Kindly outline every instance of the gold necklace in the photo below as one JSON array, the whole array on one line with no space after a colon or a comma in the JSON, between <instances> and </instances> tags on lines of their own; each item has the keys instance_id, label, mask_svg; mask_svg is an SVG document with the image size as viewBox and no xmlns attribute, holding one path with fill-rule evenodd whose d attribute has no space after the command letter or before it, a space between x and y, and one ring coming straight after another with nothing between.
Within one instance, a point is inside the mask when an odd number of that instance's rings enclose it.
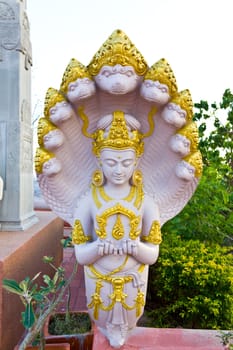
<instances>
[{"instance_id":1,"label":"gold necklace","mask_svg":"<svg viewBox=\"0 0 233 350\"><path fill-rule=\"evenodd\" d=\"M103 186L102 186L100 188L99 186L99 191L101 198L106 202L108 202L114 199L108 195L105 191ZM135 195L136 189L136 187L135 186L131 186L131 188L129 194L124 198L122 199L129 202L131 202Z\"/></svg>"},{"instance_id":2,"label":"gold necklace","mask_svg":"<svg viewBox=\"0 0 233 350\"><path fill-rule=\"evenodd\" d=\"M144 197L144 194L142 186L136 187L137 186L132 186L130 191L129 193L123 200L130 202L132 201L135 196L134 205L138 210L140 208ZM100 196L106 203L114 199L107 195L104 189L104 187L97 187L93 185L92 186L92 196L96 205L97 209L101 208L102 204L100 200L99 201L98 193L98 191Z\"/></svg>"}]
</instances>

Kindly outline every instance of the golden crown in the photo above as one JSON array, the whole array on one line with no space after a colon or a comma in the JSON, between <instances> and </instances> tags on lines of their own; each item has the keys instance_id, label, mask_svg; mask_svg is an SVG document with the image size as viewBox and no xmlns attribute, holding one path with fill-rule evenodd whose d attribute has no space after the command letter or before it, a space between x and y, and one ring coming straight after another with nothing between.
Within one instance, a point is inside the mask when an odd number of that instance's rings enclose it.
<instances>
[{"instance_id":1,"label":"golden crown","mask_svg":"<svg viewBox=\"0 0 233 350\"><path fill-rule=\"evenodd\" d=\"M68 91L68 85L72 82L76 81L79 77L80 79L84 78L86 78L93 79L88 71L88 70L84 65L74 58L72 58L67 66L63 75L62 82L60 86L60 90L64 92L66 94Z\"/></svg>"},{"instance_id":2,"label":"golden crown","mask_svg":"<svg viewBox=\"0 0 233 350\"><path fill-rule=\"evenodd\" d=\"M198 142L198 129L196 123L192 122L189 123L178 131L178 134L180 134L184 136L188 139L190 140L191 144L190 151L193 152L197 150Z\"/></svg>"},{"instance_id":3,"label":"golden crown","mask_svg":"<svg viewBox=\"0 0 233 350\"><path fill-rule=\"evenodd\" d=\"M98 51L94 56L88 66L89 71L92 76L94 76L98 74L101 68L105 65L109 66L113 66L119 64L123 66L133 66L136 73L141 76L145 74L148 68L147 64L144 58L127 36L123 31L118 29L114 31L108 39L104 43Z\"/></svg>"},{"instance_id":4,"label":"golden crown","mask_svg":"<svg viewBox=\"0 0 233 350\"><path fill-rule=\"evenodd\" d=\"M109 131L106 131L107 126L100 127L92 134L88 133L87 129L89 124L88 117L83 111L83 107L79 107L78 112L80 117L83 121L82 133L87 137L93 139L93 152L98 158L100 155L100 153L103 148L108 148L120 150L129 149L134 149L138 157L142 156L144 149L144 143L142 139L149 136L153 133L154 129L154 124L153 117L156 112L156 108L152 108L148 115L149 130L147 133L143 134L134 127L131 127L132 130L128 130L131 128L127 124L125 117L125 113L122 111L115 111L112 113L113 117L111 121ZM132 115L131 118L136 119Z\"/></svg>"},{"instance_id":5,"label":"golden crown","mask_svg":"<svg viewBox=\"0 0 233 350\"><path fill-rule=\"evenodd\" d=\"M95 132L94 140L93 145L93 152L96 156L100 156L100 151L104 148L110 148L119 150L131 148L135 150L137 156L142 156L144 149L144 144L142 141L142 134L137 130L129 131L126 123L125 116L124 112L120 111L114 111L113 114L113 118L110 129L107 136L105 136L105 131L100 129Z\"/></svg>"},{"instance_id":6,"label":"golden crown","mask_svg":"<svg viewBox=\"0 0 233 350\"><path fill-rule=\"evenodd\" d=\"M187 121L191 121L193 116L193 104L191 95L189 90L187 89L178 93L174 96L172 98L169 102L174 103L180 106L181 108L182 109L186 111L187 115Z\"/></svg>"},{"instance_id":7,"label":"golden crown","mask_svg":"<svg viewBox=\"0 0 233 350\"><path fill-rule=\"evenodd\" d=\"M202 173L203 167L202 156L200 151L198 149L197 151L190 155L184 158L185 161L192 165L195 169L195 176L198 178L200 178Z\"/></svg>"},{"instance_id":8,"label":"golden crown","mask_svg":"<svg viewBox=\"0 0 233 350\"><path fill-rule=\"evenodd\" d=\"M163 58L150 67L146 74L144 78L144 80L149 80L158 81L162 84L166 84L168 86L169 90L171 96L175 94L178 90L175 76L170 66L167 61Z\"/></svg>"},{"instance_id":9,"label":"golden crown","mask_svg":"<svg viewBox=\"0 0 233 350\"><path fill-rule=\"evenodd\" d=\"M50 108L51 108L57 104L55 103L58 103L64 101L65 101L65 97L57 90L51 87L47 90L44 104L44 116L49 119L50 113Z\"/></svg>"},{"instance_id":10,"label":"golden crown","mask_svg":"<svg viewBox=\"0 0 233 350\"><path fill-rule=\"evenodd\" d=\"M37 174L41 174L43 170L43 164L48 161L55 156L54 155L54 154L48 151L43 148L38 148L36 149L35 162L35 170Z\"/></svg>"},{"instance_id":11,"label":"golden crown","mask_svg":"<svg viewBox=\"0 0 233 350\"><path fill-rule=\"evenodd\" d=\"M48 119L41 117L38 122L37 133L38 140L38 144L41 146L43 146L43 140L44 136L50 132L52 130L57 129L57 127L51 122Z\"/></svg>"}]
</instances>

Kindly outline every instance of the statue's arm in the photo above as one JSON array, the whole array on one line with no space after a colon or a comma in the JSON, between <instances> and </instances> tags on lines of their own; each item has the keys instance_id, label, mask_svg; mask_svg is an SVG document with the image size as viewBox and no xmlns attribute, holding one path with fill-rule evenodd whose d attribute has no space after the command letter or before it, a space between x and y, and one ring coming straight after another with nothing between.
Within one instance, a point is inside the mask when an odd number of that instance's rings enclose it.
<instances>
[{"instance_id":1,"label":"statue's arm","mask_svg":"<svg viewBox=\"0 0 233 350\"><path fill-rule=\"evenodd\" d=\"M78 263L82 265L87 265L92 264L101 257L99 256L98 251L98 240L96 240L91 242L79 244L74 244L76 258Z\"/></svg>"},{"instance_id":2,"label":"statue's arm","mask_svg":"<svg viewBox=\"0 0 233 350\"><path fill-rule=\"evenodd\" d=\"M79 207L74 210L74 218L75 218L73 226L72 239L74 246L76 258L78 263L82 265L88 265L93 263L100 258L99 251L99 247L100 243L99 240L93 239L93 228L92 209L92 205L90 197L88 193L79 203Z\"/></svg>"},{"instance_id":3,"label":"statue's arm","mask_svg":"<svg viewBox=\"0 0 233 350\"><path fill-rule=\"evenodd\" d=\"M159 211L157 206L152 198L145 196L145 200L144 207L142 222L142 232L137 247L137 253L135 258L142 263L151 265L155 263L158 258L159 254L159 245L161 242L161 238L159 218Z\"/></svg>"}]
</instances>

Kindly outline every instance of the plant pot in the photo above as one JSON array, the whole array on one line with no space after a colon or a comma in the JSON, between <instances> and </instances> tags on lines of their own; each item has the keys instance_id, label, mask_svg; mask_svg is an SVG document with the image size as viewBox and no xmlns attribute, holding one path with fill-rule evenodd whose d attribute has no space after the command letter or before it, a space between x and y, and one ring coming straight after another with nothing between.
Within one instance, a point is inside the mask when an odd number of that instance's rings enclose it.
<instances>
[{"instance_id":1,"label":"plant pot","mask_svg":"<svg viewBox=\"0 0 233 350\"><path fill-rule=\"evenodd\" d=\"M46 344L59 343L65 342L70 344L70 350L91 350L93 342L93 325L87 311L74 311L70 313L72 317L84 317L89 320L89 327L86 331L82 330L82 334L78 329L73 333L68 332L68 335L66 331L62 334L51 334L51 324L54 320L54 318L65 317L65 312L59 312L51 314L47 319L45 323L44 332L45 337L46 341Z\"/></svg>"},{"instance_id":2,"label":"plant pot","mask_svg":"<svg viewBox=\"0 0 233 350\"><path fill-rule=\"evenodd\" d=\"M68 343L61 343L57 344L47 344L45 345L45 349L43 350L70 350L70 344ZM37 346L27 346L25 350L37 350L40 348ZM14 348L14 350L18 350L19 346L20 345L16 345Z\"/></svg>"}]
</instances>

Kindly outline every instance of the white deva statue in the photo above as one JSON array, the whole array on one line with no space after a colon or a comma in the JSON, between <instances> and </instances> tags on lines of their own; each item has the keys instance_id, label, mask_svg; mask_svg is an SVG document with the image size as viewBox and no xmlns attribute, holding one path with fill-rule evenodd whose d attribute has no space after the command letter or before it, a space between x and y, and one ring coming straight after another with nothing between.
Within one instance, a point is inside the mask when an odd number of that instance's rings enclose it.
<instances>
[{"instance_id":1,"label":"white deva statue","mask_svg":"<svg viewBox=\"0 0 233 350\"><path fill-rule=\"evenodd\" d=\"M202 172L202 162L201 155L197 148L198 142L197 126L192 121L192 99L188 90L178 92L174 74L165 59L161 59L149 68L141 54L121 30L115 30L95 55L87 68L73 58L69 63L63 76L60 90L49 88L46 95L44 117L40 119L38 127L38 147L36 155L36 170L39 184L46 201L53 211L73 226L72 235L77 261L84 266L86 289L87 307L92 320L109 341L112 347L119 348L124 344L130 331L136 327L138 319L143 315L146 296L148 273L148 267L157 261L161 240L161 226L181 211L194 193Z\"/></svg>"}]
</instances>

